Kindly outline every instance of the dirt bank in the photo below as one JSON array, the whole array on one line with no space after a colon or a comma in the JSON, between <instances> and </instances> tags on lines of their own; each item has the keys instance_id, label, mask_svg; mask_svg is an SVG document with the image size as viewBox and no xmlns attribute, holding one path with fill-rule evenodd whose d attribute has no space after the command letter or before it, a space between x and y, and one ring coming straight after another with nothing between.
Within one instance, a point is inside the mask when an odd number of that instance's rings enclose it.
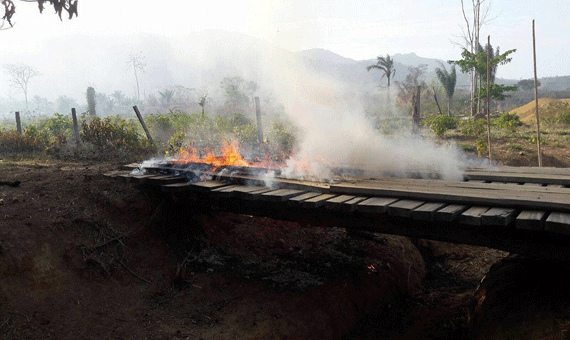
<instances>
[{"instance_id":1,"label":"dirt bank","mask_svg":"<svg viewBox=\"0 0 570 340\"><path fill-rule=\"evenodd\" d=\"M105 178L100 174L118 168L118 164L27 163L3 161L0 165L0 180L21 181L20 187L0 187L0 332L5 339L102 339L177 339L341 339L437 339L462 338L467 335L467 316L477 286L491 265L508 254L495 250L385 235L347 234L343 229L328 229L262 218L222 213L195 216L192 212L174 214L132 186ZM205 234L197 239L191 232L177 233L181 228L187 231L201 229Z\"/></svg>"}]
</instances>

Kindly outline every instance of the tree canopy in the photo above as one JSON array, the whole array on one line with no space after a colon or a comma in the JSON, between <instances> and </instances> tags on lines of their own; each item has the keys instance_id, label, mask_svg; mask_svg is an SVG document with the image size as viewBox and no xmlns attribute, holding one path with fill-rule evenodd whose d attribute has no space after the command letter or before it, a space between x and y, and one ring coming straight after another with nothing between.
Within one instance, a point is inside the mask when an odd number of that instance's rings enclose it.
<instances>
[{"instance_id":1,"label":"tree canopy","mask_svg":"<svg viewBox=\"0 0 570 340\"><path fill-rule=\"evenodd\" d=\"M518 88L524 91L526 91L534 89L534 79L523 79L518 82L517 85ZM540 81L537 81L537 87L540 87L541 85Z\"/></svg>"},{"instance_id":2,"label":"tree canopy","mask_svg":"<svg viewBox=\"0 0 570 340\"><path fill-rule=\"evenodd\" d=\"M395 75L396 70L392 67L394 67L394 60L389 57L391 56L387 55L385 56L387 57L378 56L377 59L377 63L373 65L368 66L367 69L369 71L372 69L378 69L383 71L383 73L382 78L386 77L387 79L387 83L388 89L390 86L390 80L393 75Z\"/></svg>"},{"instance_id":3,"label":"tree canopy","mask_svg":"<svg viewBox=\"0 0 570 340\"><path fill-rule=\"evenodd\" d=\"M490 83L494 82L496 72L498 65L503 65L509 63L513 58L509 56L516 51L516 49L512 49L500 54L499 46L494 52L491 46L487 46L484 49L480 44L478 53L473 53L464 48L461 55L463 59L457 60L451 60L447 63L458 65L463 73L467 73L473 69L481 79L486 83L487 65L487 47L490 49L490 70L491 76Z\"/></svg>"},{"instance_id":4,"label":"tree canopy","mask_svg":"<svg viewBox=\"0 0 570 340\"><path fill-rule=\"evenodd\" d=\"M444 65L440 62L441 68L436 68L435 72L441 84L445 91L448 98L448 115L450 115L450 111L451 106L450 104L455 91L456 83L456 73L455 64L451 68L451 72L448 72Z\"/></svg>"},{"instance_id":5,"label":"tree canopy","mask_svg":"<svg viewBox=\"0 0 570 340\"><path fill-rule=\"evenodd\" d=\"M62 13L67 12L69 19L73 19L72 18L74 14L77 18L78 13L77 9L78 5L78 0L25 0L25 2L37 2L40 13L43 13L45 3L54 8L56 15L57 13L62 21ZM11 28L13 24L12 20L16 12L16 7L13 0L1 0L0 4L4 7L4 14L2 18L2 22L0 24L1 29L7 21Z\"/></svg>"},{"instance_id":6,"label":"tree canopy","mask_svg":"<svg viewBox=\"0 0 570 340\"><path fill-rule=\"evenodd\" d=\"M463 73L467 73L474 70L480 80L479 87L476 92L479 99L486 99L487 65L487 50L489 50L489 61L490 77L489 82L491 85L489 89L491 99L503 100L507 97L504 92L510 91L514 91L518 88L515 86L510 86L494 84L496 72L498 65L503 65L508 63L513 59L510 55L516 51L516 49L507 50L507 51L501 54L498 46L494 52L491 45L487 45L484 49L480 44L478 53L473 53L464 48L461 55L463 59L457 60L450 60L448 63L459 66Z\"/></svg>"}]
</instances>

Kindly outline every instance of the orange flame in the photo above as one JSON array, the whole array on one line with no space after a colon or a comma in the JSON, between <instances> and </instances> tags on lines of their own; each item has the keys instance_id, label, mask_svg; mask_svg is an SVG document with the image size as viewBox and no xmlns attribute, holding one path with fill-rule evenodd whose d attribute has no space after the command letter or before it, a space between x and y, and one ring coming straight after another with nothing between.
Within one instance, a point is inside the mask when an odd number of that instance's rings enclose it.
<instances>
[{"instance_id":1,"label":"orange flame","mask_svg":"<svg viewBox=\"0 0 570 340\"><path fill-rule=\"evenodd\" d=\"M299 172L309 172L311 163L310 159L297 159L292 155L271 156L266 151L264 158L257 157L249 161L244 159L239 150L239 146L236 141L230 142L224 141L221 150L221 155L217 156L214 152L208 150L204 151L199 151L195 148L190 146L185 149L180 151L175 159L170 161L175 164L196 163L202 163L211 165L215 169L222 166L261 167L271 169L281 169L289 166ZM319 161L325 163L324 159L320 158Z\"/></svg>"},{"instance_id":2,"label":"orange flame","mask_svg":"<svg viewBox=\"0 0 570 340\"><path fill-rule=\"evenodd\" d=\"M189 163L206 163L216 167L227 165L236 166L242 166L246 167L250 165L241 155L237 143L232 143L224 142L221 149L222 154L221 156L217 156L211 151L206 152L206 156L201 156L197 149L190 147L181 151L178 158L171 161L176 164Z\"/></svg>"}]
</instances>

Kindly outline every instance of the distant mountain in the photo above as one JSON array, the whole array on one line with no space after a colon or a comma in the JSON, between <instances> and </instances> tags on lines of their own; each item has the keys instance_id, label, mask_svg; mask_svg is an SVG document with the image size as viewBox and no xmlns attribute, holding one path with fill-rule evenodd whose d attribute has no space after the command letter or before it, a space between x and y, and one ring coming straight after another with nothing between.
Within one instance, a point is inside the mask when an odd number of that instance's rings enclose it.
<instances>
[{"instance_id":1,"label":"distant mountain","mask_svg":"<svg viewBox=\"0 0 570 340\"><path fill-rule=\"evenodd\" d=\"M373 70L367 71L366 67L375 64L377 60L373 59L356 61L339 55L327 50L321 49L312 49L299 52L303 59L307 68L318 73L325 74L351 84L354 86L368 88L382 86L386 86L386 80L382 78L383 74L380 70ZM422 64L427 65L427 69L423 79L428 82L436 77L435 70L443 64L449 70L450 66L446 61L430 58L425 58L418 56L414 53L407 54L395 54L391 56L394 60L394 68L397 72L391 81L404 81L410 68L417 67ZM458 72L457 87L466 87L469 83L468 76Z\"/></svg>"},{"instance_id":2,"label":"distant mountain","mask_svg":"<svg viewBox=\"0 0 570 340\"><path fill-rule=\"evenodd\" d=\"M225 77L240 77L258 82L261 87L270 86L268 79L291 62L301 61L307 69L315 73L348 84L352 89L373 90L387 83L379 70L366 71L366 67L376 63L376 59L356 60L344 57L328 50L318 48L297 52L288 51L267 41L239 33L219 30L207 30L200 32L188 33L175 38L154 34L139 34L131 36L85 36L63 37L39 44L27 52L6 46L0 54L0 65L11 63L26 63L36 68L41 75L30 80L29 97L39 96L54 101L59 95L66 95L84 103L86 87L91 86L98 92L110 94L117 90L130 97L136 96L136 86L133 69L127 63L129 55L141 53L146 69L138 74L142 97L176 85L208 94L210 98L224 99L220 89L220 81ZM427 83L435 79L435 68L444 63L448 68L446 61L418 56L414 53L392 55L396 71L393 81L403 81L408 73L408 69L425 63L428 67L424 79ZM570 76L541 79L544 89L566 89L570 87ZM0 101L11 95L14 100L24 99L21 94L10 90L8 82L4 79L0 84ZM458 73L457 88L469 88L468 75ZM497 80L503 83L516 83L518 80Z\"/></svg>"},{"instance_id":3,"label":"distant mountain","mask_svg":"<svg viewBox=\"0 0 570 340\"><path fill-rule=\"evenodd\" d=\"M346 58L335 53L331 51L319 48L313 48L315 49L304 50L297 53L305 59L326 61L335 64L353 64L357 62L352 59Z\"/></svg>"}]
</instances>

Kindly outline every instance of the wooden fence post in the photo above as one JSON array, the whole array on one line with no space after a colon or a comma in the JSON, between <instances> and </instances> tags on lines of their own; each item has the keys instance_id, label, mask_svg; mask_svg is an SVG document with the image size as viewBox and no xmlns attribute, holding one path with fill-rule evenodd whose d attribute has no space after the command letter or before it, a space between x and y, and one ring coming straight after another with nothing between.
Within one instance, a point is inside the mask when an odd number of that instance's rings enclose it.
<instances>
[{"instance_id":1,"label":"wooden fence post","mask_svg":"<svg viewBox=\"0 0 570 340\"><path fill-rule=\"evenodd\" d=\"M420 96L421 86L414 86L413 90L412 105L413 103L412 124L412 132L415 136L419 131L420 115Z\"/></svg>"},{"instance_id":2,"label":"wooden fence post","mask_svg":"<svg viewBox=\"0 0 570 340\"><path fill-rule=\"evenodd\" d=\"M442 115L441 107L440 107L437 97L435 87L432 87L435 101L437 105L438 109L440 115Z\"/></svg>"},{"instance_id":3,"label":"wooden fence post","mask_svg":"<svg viewBox=\"0 0 570 340\"><path fill-rule=\"evenodd\" d=\"M133 108L148 138L150 142L154 144L154 142L145 124L142 116L139 111L137 106L135 105Z\"/></svg>"},{"instance_id":4,"label":"wooden fence post","mask_svg":"<svg viewBox=\"0 0 570 340\"><path fill-rule=\"evenodd\" d=\"M486 73L487 79L487 92L486 105L487 115L488 149L488 156L490 161L492 158L491 134L490 115L490 46L490 35L488 36L487 53L487 69Z\"/></svg>"},{"instance_id":5,"label":"wooden fence post","mask_svg":"<svg viewBox=\"0 0 570 340\"><path fill-rule=\"evenodd\" d=\"M256 96L255 98L256 114L257 124L257 128L258 140L260 144L263 144L263 131L261 118L260 103L259 97Z\"/></svg>"},{"instance_id":6,"label":"wooden fence post","mask_svg":"<svg viewBox=\"0 0 570 340\"><path fill-rule=\"evenodd\" d=\"M17 111L15 112L16 126L17 130L21 135L22 131L21 124L20 115L19 111Z\"/></svg>"},{"instance_id":7,"label":"wooden fence post","mask_svg":"<svg viewBox=\"0 0 570 340\"><path fill-rule=\"evenodd\" d=\"M74 108L71 109L72 113L73 129L76 142L77 145L79 145L81 141L80 140L79 130L78 129L78 125L76 113L76 109Z\"/></svg>"},{"instance_id":8,"label":"wooden fence post","mask_svg":"<svg viewBox=\"0 0 570 340\"><path fill-rule=\"evenodd\" d=\"M535 105L535 109L537 128L537 142L538 162L538 166L542 168L542 154L540 136L541 136L540 129L539 109L538 104L537 76L536 59L536 55L535 32L535 22L533 18L532 24L533 46L533 51L534 73L534 85Z\"/></svg>"}]
</instances>

